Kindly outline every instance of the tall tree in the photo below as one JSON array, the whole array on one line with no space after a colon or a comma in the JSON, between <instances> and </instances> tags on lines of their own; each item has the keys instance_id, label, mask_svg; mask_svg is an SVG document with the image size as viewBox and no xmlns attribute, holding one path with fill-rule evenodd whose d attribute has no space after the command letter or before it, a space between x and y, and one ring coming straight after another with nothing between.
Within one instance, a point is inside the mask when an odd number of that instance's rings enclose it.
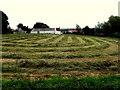
<instances>
[{"instance_id":1,"label":"tall tree","mask_svg":"<svg viewBox=\"0 0 120 90\"><path fill-rule=\"evenodd\" d=\"M9 33L8 24L9 26L8 17L3 11L0 11L0 15L2 16L0 19L1 22L2 20L2 26L1 24L2 28L2 34L6 34Z\"/></svg>"},{"instance_id":2,"label":"tall tree","mask_svg":"<svg viewBox=\"0 0 120 90\"><path fill-rule=\"evenodd\" d=\"M94 27L99 30L103 28L103 23L98 22L96 26Z\"/></svg>"},{"instance_id":3,"label":"tall tree","mask_svg":"<svg viewBox=\"0 0 120 90\"><path fill-rule=\"evenodd\" d=\"M46 24L40 22L36 22L38 23L34 24L33 28L48 28L50 27Z\"/></svg>"},{"instance_id":4,"label":"tall tree","mask_svg":"<svg viewBox=\"0 0 120 90\"><path fill-rule=\"evenodd\" d=\"M83 29L84 34L89 35L90 34L90 30L89 26L85 26Z\"/></svg>"},{"instance_id":5,"label":"tall tree","mask_svg":"<svg viewBox=\"0 0 120 90\"><path fill-rule=\"evenodd\" d=\"M103 30L105 30L105 35L108 36L111 34L111 24L108 22L104 22L103 26L102 27Z\"/></svg>"},{"instance_id":6,"label":"tall tree","mask_svg":"<svg viewBox=\"0 0 120 90\"><path fill-rule=\"evenodd\" d=\"M109 24L110 22L111 28L112 32L111 30L112 33L119 32L120 34L120 17L118 16L110 16L108 22Z\"/></svg>"},{"instance_id":7,"label":"tall tree","mask_svg":"<svg viewBox=\"0 0 120 90\"><path fill-rule=\"evenodd\" d=\"M76 25L76 29L78 32L79 35L81 31L81 27L77 24Z\"/></svg>"},{"instance_id":8,"label":"tall tree","mask_svg":"<svg viewBox=\"0 0 120 90\"><path fill-rule=\"evenodd\" d=\"M23 24L21 23L20 23L16 26L19 28L23 28Z\"/></svg>"},{"instance_id":9,"label":"tall tree","mask_svg":"<svg viewBox=\"0 0 120 90\"><path fill-rule=\"evenodd\" d=\"M110 16L108 21L106 22L104 22L103 26L102 24L102 29L106 31L106 35L115 35L116 34L117 35L118 34L119 36L120 32L120 17L118 16Z\"/></svg>"}]
</instances>

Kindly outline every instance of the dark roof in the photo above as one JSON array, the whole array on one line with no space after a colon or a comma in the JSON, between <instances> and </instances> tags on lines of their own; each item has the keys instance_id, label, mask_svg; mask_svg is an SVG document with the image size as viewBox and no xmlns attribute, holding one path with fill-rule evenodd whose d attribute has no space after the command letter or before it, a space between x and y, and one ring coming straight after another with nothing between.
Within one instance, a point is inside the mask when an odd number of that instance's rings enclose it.
<instances>
[{"instance_id":1,"label":"dark roof","mask_svg":"<svg viewBox=\"0 0 120 90\"><path fill-rule=\"evenodd\" d=\"M54 28L33 28L32 32L33 31L54 31L56 29Z\"/></svg>"},{"instance_id":2,"label":"dark roof","mask_svg":"<svg viewBox=\"0 0 120 90\"><path fill-rule=\"evenodd\" d=\"M74 30L76 29L74 28L67 28L63 29L59 29L62 31Z\"/></svg>"}]
</instances>

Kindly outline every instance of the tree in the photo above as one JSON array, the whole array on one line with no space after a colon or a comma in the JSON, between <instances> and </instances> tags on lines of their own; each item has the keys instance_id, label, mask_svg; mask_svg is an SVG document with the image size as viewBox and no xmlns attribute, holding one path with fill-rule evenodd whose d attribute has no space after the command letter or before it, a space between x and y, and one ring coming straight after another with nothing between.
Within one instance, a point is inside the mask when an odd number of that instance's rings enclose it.
<instances>
[{"instance_id":1,"label":"tree","mask_svg":"<svg viewBox=\"0 0 120 90\"><path fill-rule=\"evenodd\" d=\"M102 27L104 27L104 23L102 23L98 22L98 23L95 27L95 29L93 33L95 33L95 35L99 35L104 36L106 35L106 30Z\"/></svg>"},{"instance_id":2,"label":"tree","mask_svg":"<svg viewBox=\"0 0 120 90\"><path fill-rule=\"evenodd\" d=\"M105 29L105 35L108 36L111 34L111 24L108 22L104 22L103 26L102 27L104 31Z\"/></svg>"},{"instance_id":3,"label":"tree","mask_svg":"<svg viewBox=\"0 0 120 90\"><path fill-rule=\"evenodd\" d=\"M30 33L31 31L32 30L27 27L29 26L24 26L23 25L22 30L26 31L26 33Z\"/></svg>"},{"instance_id":4,"label":"tree","mask_svg":"<svg viewBox=\"0 0 120 90\"><path fill-rule=\"evenodd\" d=\"M46 24L40 22L36 22L38 23L34 24L33 28L48 28L50 27Z\"/></svg>"},{"instance_id":5,"label":"tree","mask_svg":"<svg viewBox=\"0 0 120 90\"><path fill-rule=\"evenodd\" d=\"M20 23L16 26L19 28L23 28L23 24L21 23Z\"/></svg>"},{"instance_id":6,"label":"tree","mask_svg":"<svg viewBox=\"0 0 120 90\"><path fill-rule=\"evenodd\" d=\"M103 23L102 27L103 31L104 29L107 36L111 35L115 35L120 34L120 17L118 16L110 16L108 21Z\"/></svg>"},{"instance_id":7,"label":"tree","mask_svg":"<svg viewBox=\"0 0 120 90\"><path fill-rule=\"evenodd\" d=\"M110 22L111 28L111 32L114 33L119 32L120 34L120 17L118 16L110 16L108 22L109 24Z\"/></svg>"},{"instance_id":8,"label":"tree","mask_svg":"<svg viewBox=\"0 0 120 90\"><path fill-rule=\"evenodd\" d=\"M27 32L25 33L30 33L32 29L28 28L28 26L25 26L21 23L20 22L17 26L17 27L22 29L22 30Z\"/></svg>"},{"instance_id":9,"label":"tree","mask_svg":"<svg viewBox=\"0 0 120 90\"><path fill-rule=\"evenodd\" d=\"M83 29L84 34L89 35L90 34L90 30L89 26L85 26Z\"/></svg>"},{"instance_id":10,"label":"tree","mask_svg":"<svg viewBox=\"0 0 120 90\"><path fill-rule=\"evenodd\" d=\"M81 32L81 28L77 23L76 25L76 29L78 32L78 34L83 33Z\"/></svg>"},{"instance_id":11,"label":"tree","mask_svg":"<svg viewBox=\"0 0 120 90\"><path fill-rule=\"evenodd\" d=\"M0 19L1 22L2 20L2 34L6 34L9 33L8 24L9 26L8 18L6 14L2 11L0 11L0 15L2 16Z\"/></svg>"},{"instance_id":12,"label":"tree","mask_svg":"<svg viewBox=\"0 0 120 90\"><path fill-rule=\"evenodd\" d=\"M94 27L99 30L103 29L103 23L98 22L98 24Z\"/></svg>"}]
</instances>

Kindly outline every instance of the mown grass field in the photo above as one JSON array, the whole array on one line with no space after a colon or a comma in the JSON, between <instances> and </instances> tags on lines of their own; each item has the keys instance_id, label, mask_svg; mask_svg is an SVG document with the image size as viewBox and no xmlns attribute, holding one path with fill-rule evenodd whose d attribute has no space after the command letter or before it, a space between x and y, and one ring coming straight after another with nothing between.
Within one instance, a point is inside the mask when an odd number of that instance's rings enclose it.
<instances>
[{"instance_id":1,"label":"mown grass field","mask_svg":"<svg viewBox=\"0 0 120 90\"><path fill-rule=\"evenodd\" d=\"M118 39L104 37L90 36L81 35L65 34L60 35L48 34L5 34L7 35L3 35L2 44L2 66L3 88L22 88L22 83L26 83L24 84L26 88L39 88L49 88L70 87L95 88L99 87L98 88L103 86L103 88L109 87L112 88L120 88L119 84L120 80L117 80L119 78L120 72L120 61L118 58L119 53L118 52L118 43L119 45ZM56 77L59 78L63 78L61 79L55 79ZM56 83L59 82L63 83L65 84ZM103 81L103 78L107 78L106 80L104 79ZM116 79L112 81L112 78ZM72 83L70 82L75 82L77 83ZM100 83L98 84L100 85L96 84L95 83ZM97 82L94 80L98 80ZM106 85L102 85L105 84L106 82ZM10 83L13 82L15 83ZM68 85L70 84L71 86Z\"/></svg>"}]
</instances>

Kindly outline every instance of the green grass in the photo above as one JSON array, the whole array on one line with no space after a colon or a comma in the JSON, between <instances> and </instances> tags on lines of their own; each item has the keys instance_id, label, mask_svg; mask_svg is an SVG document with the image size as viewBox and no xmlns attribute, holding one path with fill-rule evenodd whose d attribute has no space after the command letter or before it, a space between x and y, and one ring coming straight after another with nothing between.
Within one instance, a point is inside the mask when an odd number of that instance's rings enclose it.
<instances>
[{"instance_id":1,"label":"green grass","mask_svg":"<svg viewBox=\"0 0 120 90\"><path fill-rule=\"evenodd\" d=\"M60 77L52 77L52 79L50 80L37 80L21 79L17 79L19 80L11 79L9 80L3 79L2 85L3 83L3 89L7 89L10 88L8 89L12 88L10 89L14 88L12 89L23 88L29 89L40 88L56 88L67 89L68 87L68 89L72 88L70 89L74 88L85 89L85 88L87 89L88 88L100 90L103 89L116 89L120 88L120 76L110 75L112 76L106 76L102 77L104 76L96 77L84 77L79 79L75 78L64 79Z\"/></svg>"},{"instance_id":2,"label":"green grass","mask_svg":"<svg viewBox=\"0 0 120 90\"><path fill-rule=\"evenodd\" d=\"M25 88L29 89L38 88L83 88L81 89L88 88L95 88L99 89L106 88L120 88L120 76L116 76L120 70L120 60L113 59L113 57L118 54L118 45L119 43L116 38L104 37L92 36L82 35L64 34L60 35L48 34L4 34L3 37L2 51L3 51L2 57L3 59L2 65L3 77L3 87L4 89L9 88ZM99 77L91 77L77 78L81 76L91 76L90 72L91 73L97 75L97 73ZM39 76L40 77L34 76L36 80L31 80L29 77L32 74L39 75ZM45 74L48 80L44 80L41 75L41 74ZM52 76L52 74L57 74L57 76ZM28 78L27 76L23 75L28 73ZM104 75L109 75L110 73L110 76L106 76ZM69 79L64 79L66 77ZM65 73L65 77L63 76Z\"/></svg>"}]
</instances>

